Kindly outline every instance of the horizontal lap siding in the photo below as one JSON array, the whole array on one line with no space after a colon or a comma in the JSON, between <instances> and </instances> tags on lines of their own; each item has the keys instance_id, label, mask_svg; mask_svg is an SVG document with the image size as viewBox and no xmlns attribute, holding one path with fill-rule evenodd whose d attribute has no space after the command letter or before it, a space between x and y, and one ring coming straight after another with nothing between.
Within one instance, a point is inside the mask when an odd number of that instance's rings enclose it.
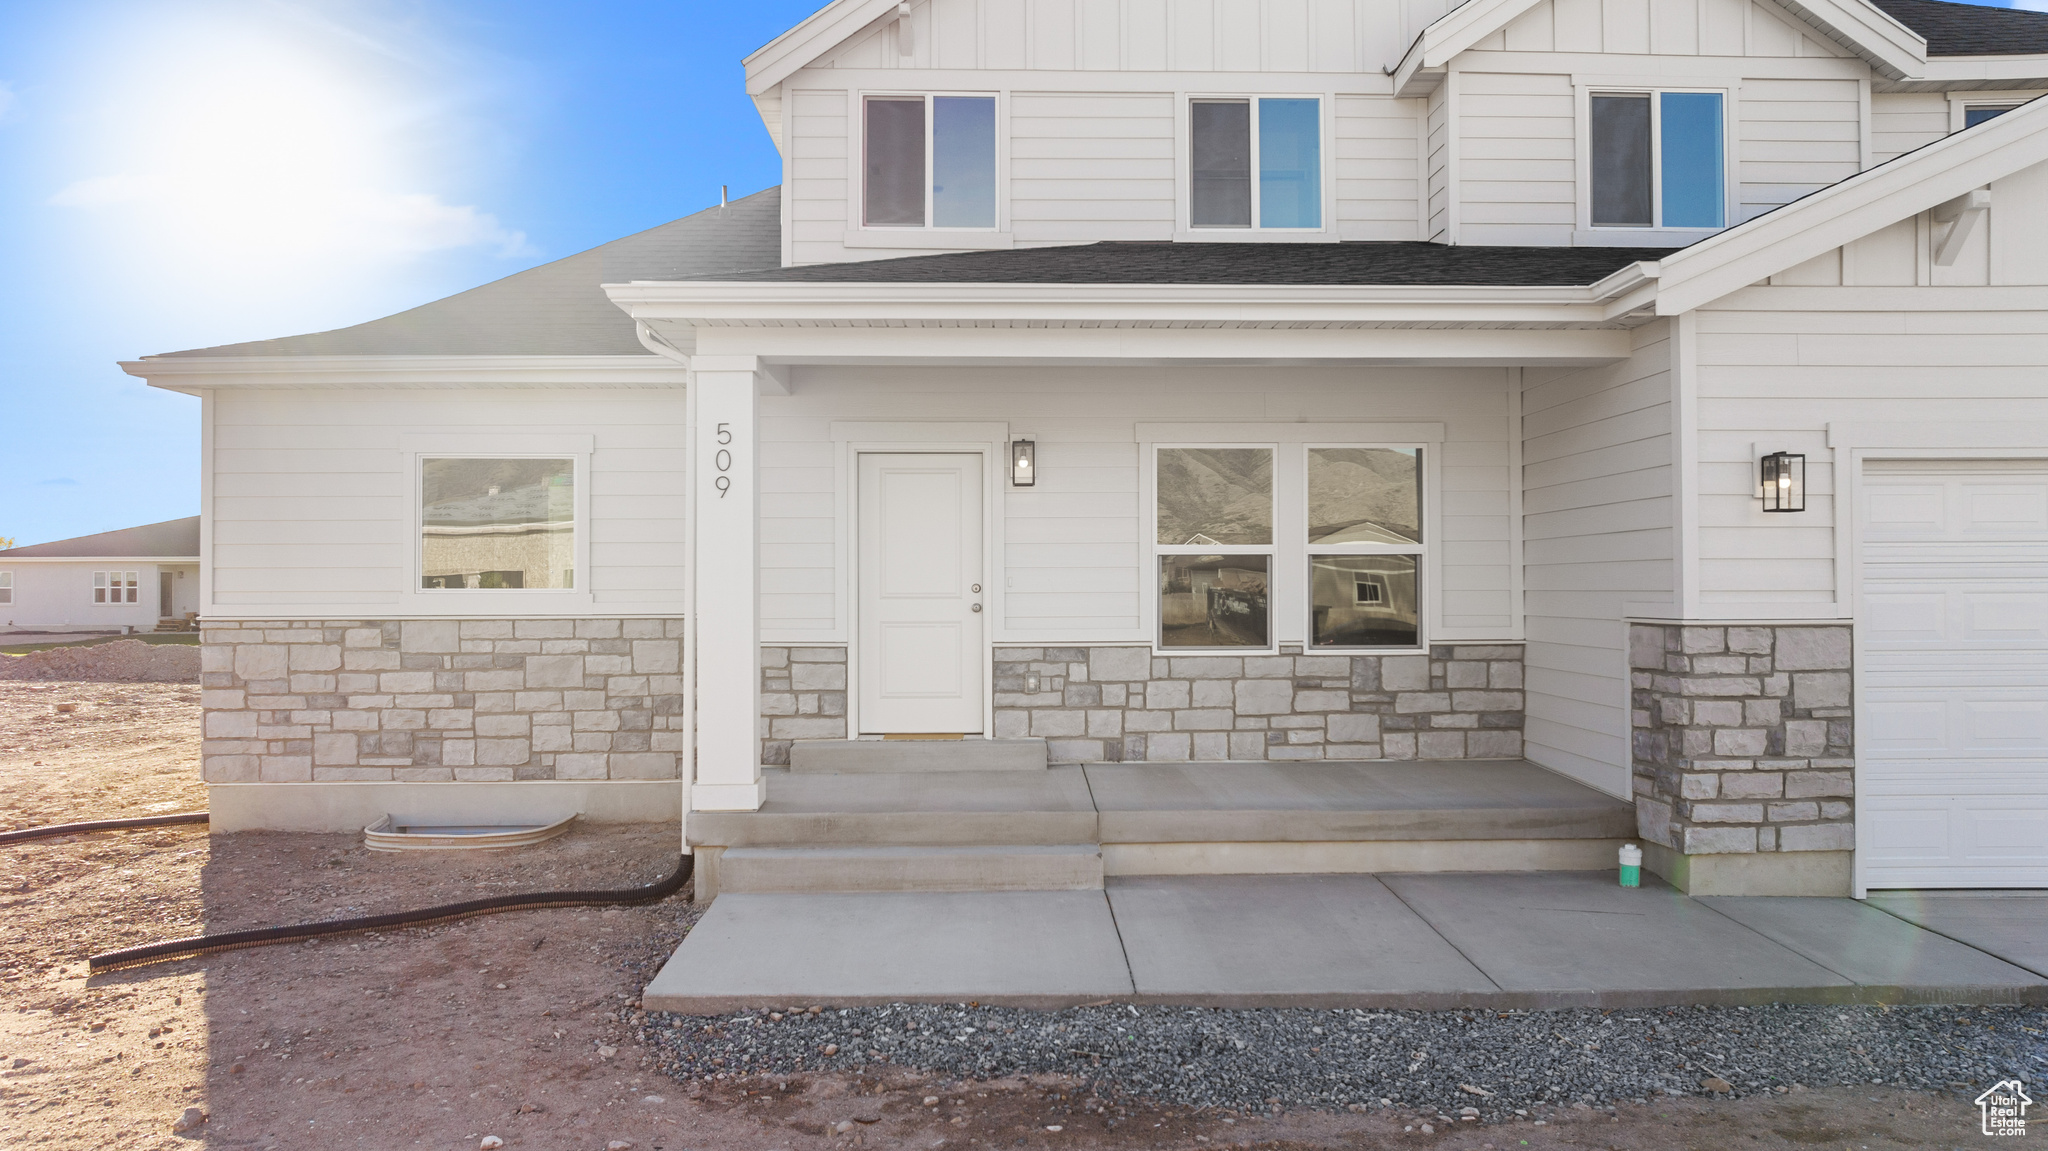
<instances>
[{"instance_id":1,"label":"horizontal lap siding","mask_svg":"<svg viewBox=\"0 0 2048 1151\"><path fill-rule=\"evenodd\" d=\"M1019 243L1089 241L1103 239L1171 239L1175 218L1174 108L1171 94L1015 93L1010 100L1010 207L1013 231Z\"/></svg>"},{"instance_id":2,"label":"horizontal lap siding","mask_svg":"<svg viewBox=\"0 0 2048 1151\"><path fill-rule=\"evenodd\" d=\"M1449 226L1449 211L1451 192L1449 185L1449 155L1450 147L1448 83L1438 86L1427 98L1425 143L1428 153L1427 239L1435 240L1444 235Z\"/></svg>"},{"instance_id":3,"label":"horizontal lap siding","mask_svg":"<svg viewBox=\"0 0 2048 1151\"><path fill-rule=\"evenodd\" d=\"M214 403L212 518L215 605L226 613L279 610L347 615L365 605L395 605L410 585L418 518L410 456L400 451L402 433L591 434L596 444L584 482L590 498L590 570L577 576L601 607L674 611L682 598L684 397L681 391L614 393L580 390L571 392L319 392L221 393Z\"/></svg>"},{"instance_id":4,"label":"horizontal lap siding","mask_svg":"<svg viewBox=\"0 0 2048 1151\"><path fill-rule=\"evenodd\" d=\"M1422 101L1387 97L1339 96L1336 101L1334 172L1337 186L1336 222L1343 240L1412 240L1424 238L1418 235L1418 122Z\"/></svg>"},{"instance_id":5,"label":"horizontal lap siding","mask_svg":"<svg viewBox=\"0 0 2048 1151\"><path fill-rule=\"evenodd\" d=\"M1628 793L1629 735L1625 602L1670 598L1674 584L1675 537L1668 323L1637 328L1632 358L1618 364L1579 369L1530 369L1526 372L1523 409L1527 710L1526 743L1530 759L1618 795Z\"/></svg>"},{"instance_id":6,"label":"horizontal lap siding","mask_svg":"<svg viewBox=\"0 0 2048 1151\"><path fill-rule=\"evenodd\" d=\"M1433 543L1442 573L1446 639L1512 637L1504 395L1499 370L1268 370L1251 377L1235 369L801 369L794 396L762 399L763 633L776 642L844 640L846 548L853 529L832 519L847 512L846 460L835 453L830 427L834 420L1005 422L1012 435L1036 440L1039 482L1029 491L1002 486L998 497L1003 545L998 642L1142 642L1151 550L1144 537L1136 424L1175 421L1242 423L1246 440L1257 440L1259 422L1443 421L1451 437L1441 448L1442 539Z\"/></svg>"},{"instance_id":7,"label":"horizontal lap siding","mask_svg":"<svg viewBox=\"0 0 2048 1151\"><path fill-rule=\"evenodd\" d=\"M1460 132L1458 171L1460 203L1460 242L1480 244L1569 244L1576 219L1574 156L1574 95L1570 76L1549 74L1461 72L1457 97Z\"/></svg>"},{"instance_id":8,"label":"horizontal lap siding","mask_svg":"<svg viewBox=\"0 0 2048 1151\"><path fill-rule=\"evenodd\" d=\"M1737 171L1739 194L1738 223L1855 174L1861 163L1859 89L1853 80L1813 79L1745 79L1741 92Z\"/></svg>"},{"instance_id":9,"label":"horizontal lap siding","mask_svg":"<svg viewBox=\"0 0 2048 1151\"><path fill-rule=\"evenodd\" d=\"M793 91L786 111L784 147L790 157L786 174L789 202L790 249L796 264L848 258L844 244L852 196L856 195L858 158L851 154L850 135L851 96L843 91Z\"/></svg>"},{"instance_id":10,"label":"horizontal lap siding","mask_svg":"<svg viewBox=\"0 0 2048 1151\"><path fill-rule=\"evenodd\" d=\"M1949 106L1946 94L1939 92L1917 92L1913 93L1874 93L1871 97L1872 134L1871 162L1881 163L1945 137L1949 129Z\"/></svg>"}]
</instances>

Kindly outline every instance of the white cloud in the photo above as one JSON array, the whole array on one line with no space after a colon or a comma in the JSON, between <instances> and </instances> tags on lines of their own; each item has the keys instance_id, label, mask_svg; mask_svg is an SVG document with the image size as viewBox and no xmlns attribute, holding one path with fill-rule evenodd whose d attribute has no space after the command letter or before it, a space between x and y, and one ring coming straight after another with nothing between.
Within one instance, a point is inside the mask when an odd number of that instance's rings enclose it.
<instances>
[{"instance_id":1,"label":"white cloud","mask_svg":"<svg viewBox=\"0 0 2048 1151\"><path fill-rule=\"evenodd\" d=\"M360 234L394 253L420 253L449 249L475 247L494 248L502 256L533 255L522 232L505 229L493 215L471 206L448 205L433 195L416 193L400 195L371 194L360 198L355 218Z\"/></svg>"},{"instance_id":2,"label":"white cloud","mask_svg":"<svg viewBox=\"0 0 2048 1151\"><path fill-rule=\"evenodd\" d=\"M94 207L145 200L152 191L152 180L128 173L113 174L74 181L51 196L47 202L52 205L66 207Z\"/></svg>"}]
</instances>

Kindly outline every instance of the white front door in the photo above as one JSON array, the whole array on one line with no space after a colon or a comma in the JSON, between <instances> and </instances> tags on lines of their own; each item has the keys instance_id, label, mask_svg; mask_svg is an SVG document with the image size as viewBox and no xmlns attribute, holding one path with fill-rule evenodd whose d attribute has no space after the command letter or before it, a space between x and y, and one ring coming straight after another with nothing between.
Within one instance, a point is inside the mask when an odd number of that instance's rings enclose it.
<instances>
[{"instance_id":1,"label":"white front door","mask_svg":"<svg viewBox=\"0 0 2048 1151\"><path fill-rule=\"evenodd\" d=\"M2009 461L1875 461L1866 467L1862 497L1862 580L1858 622L1862 630L1859 848L1867 887L2048 887L2048 465Z\"/></svg>"},{"instance_id":2,"label":"white front door","mask_svg":"<svg viewBox=\"0 0 2048 1151\"><path fill-rule=\"evenodd\" d=\"M985 681L983 533L983 457L972 453L862 453L858 469L858 701L860 731L868 734L979 733L983 727Z\"/></svg>"}]
</instances>

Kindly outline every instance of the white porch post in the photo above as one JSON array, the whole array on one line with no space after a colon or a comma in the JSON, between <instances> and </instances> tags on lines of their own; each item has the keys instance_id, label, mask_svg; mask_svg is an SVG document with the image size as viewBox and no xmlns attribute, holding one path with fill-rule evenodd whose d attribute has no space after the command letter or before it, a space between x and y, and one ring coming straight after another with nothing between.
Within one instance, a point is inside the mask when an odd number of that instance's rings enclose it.
<instances>
[{"instance_id":1,"label":"white porch post","mask_svg":"<svg viewBox=\"0 0 2048 1151\"><path fill-rule=\"evenodd\" d=\"M694 589L690 609L694 639L696 737L689 808L701 811L757 810L763 799L759 744L757 396L764 365L751 356L693 356L689 388Z\"/></svg>"}]
</instances>

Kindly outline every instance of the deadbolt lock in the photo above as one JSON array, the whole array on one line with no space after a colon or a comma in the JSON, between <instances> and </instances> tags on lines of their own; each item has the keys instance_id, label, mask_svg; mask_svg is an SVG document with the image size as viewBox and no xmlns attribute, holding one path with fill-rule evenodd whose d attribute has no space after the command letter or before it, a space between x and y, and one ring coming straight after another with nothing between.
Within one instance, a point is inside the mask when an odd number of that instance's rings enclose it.
<instances>
[{"instance_id":1,"label":"deadbolt lock","mask_svg":"<svg viewBox=\"0 0 2048 1151\"><path fill-rule=\"evenodd\" d=\"M971 585L971 592L977 594L981 593L982 587L979 583Z\"/></svg>"}]
</instances>

